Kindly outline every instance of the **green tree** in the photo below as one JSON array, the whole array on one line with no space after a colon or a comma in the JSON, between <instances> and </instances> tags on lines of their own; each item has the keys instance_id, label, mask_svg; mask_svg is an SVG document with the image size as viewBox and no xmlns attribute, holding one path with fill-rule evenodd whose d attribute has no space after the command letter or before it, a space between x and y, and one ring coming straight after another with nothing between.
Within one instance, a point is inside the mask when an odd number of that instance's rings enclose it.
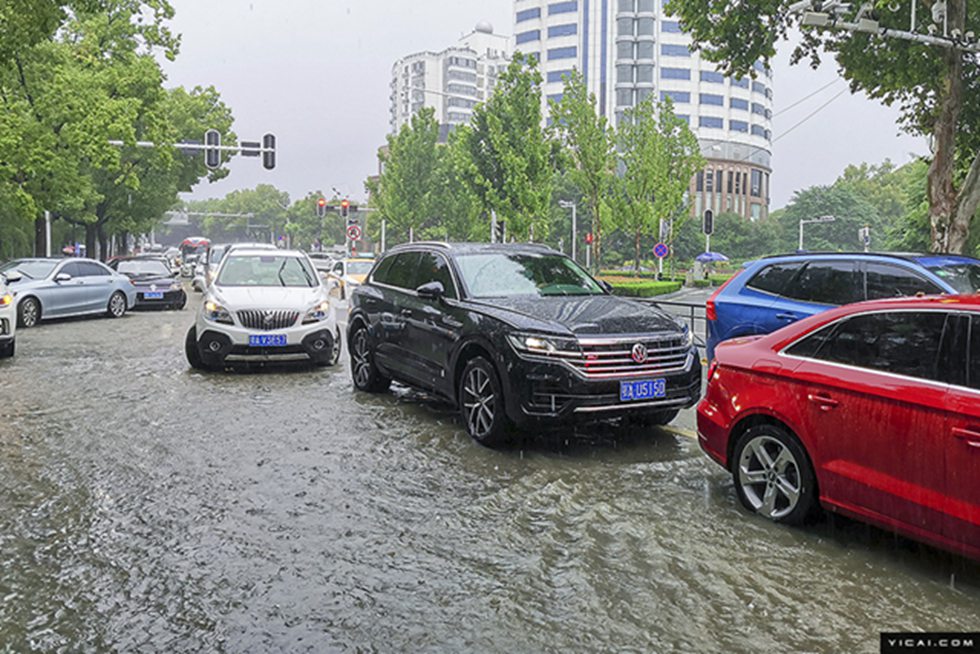
<instances>
[{"instance_id":1,"label":"green tree","mask_svg":"<svg viewBox=\"0 0 980 654\"><path fill-rule=\"evenodd\" d=\"M534 232L538 238L544 238L550 213L551 198L556 159L556 149L542 127L541 76L534 57L525 56L518 52L514 56L507 70L501 74L493 94L484 104L476 106L470 125L458 128L461 147L453 151L466 184L486 211L495 211L500 219L507 221L508 231L519 239L530 238Z\"/></svg>"},{"instance_id":2,"label":"green tree","mask_svg":"<svg viewBox=\"0 0 980 654\"><path fill-rule=\"evenodd\" d=\"M814 186L796 193L790 203L779 216L783 241L781 250L794 251L798 248L799 221L826 215L835 216L835 222L804 225L804 248L811 251L858 251L861 247L857 234L865 225L878 223L877 213L873 205L852 190L841 186Z\"/></svg>"},{"instance_id":3,"label":"green tree","mask_svg":"<svg viewBox=\"0 0 980 654\"><path fill-rule=\"evenodd\" d=\"M604 116L600 115L596 108L597 102L594 94L588 93L583 76L575 69L564 81L564 91L559 101L549 100L554 134L563 147L563 153L570 161L567 176L580 190L586 201L587 212L592 216L592 232L594 236L592 258L598 269L601 261L603 229L602 211L603 201L608 193L615 174L615 132Z\"/></svg>"},{"instance_id":4,"label":"green tree","mask_svg":"<svg viewBox=\"0 0 980 654\"><path fill-rule=\"evenodd\" d=\"M678 210L683 207L685 194L695 171L703 167L704 163L698 142L685 121L675 115L670 100L655 102L651 97L626 112L618 131L617 141L621 172L610 200L616 210L618 225L631 236L634 247L634 269L639 273L643 234L659 236L659 219L679 215ZM675 219L675 228L680 227Z\"/></svg>"},{"instance_id":5,"label":"green tree","mask_svg":"<svg viewBox=\"0 0 980 654\"><path fill-rule=\"evenodd\" d=\"M933 136L935 152L928 173L927 197L929 202L930 246L934 251L962 252L968 243L971 223L980 205L980 102L980 76L974 58L955 48L942 48L892 37L827 29L807 30L793 57L794 63L808 58L814 66L819 63L821 51L832 54L853 92L861 91L889 105L897 104L902 112L902 125L909 133ZM775 43L786 36L793 21L787 10L794 0L670 0L667 10L677 15L707 59L718 62L725 72L737 75L754 74L753 67L757 60L770 61L775 53ZM949 30L980 32L980 0L947 0ZM874 2L881 27L888 29L908 29L912 2L892 3ZM864 3L855 2L845 17L853 19Z\"/></svg>"}]
</instances>

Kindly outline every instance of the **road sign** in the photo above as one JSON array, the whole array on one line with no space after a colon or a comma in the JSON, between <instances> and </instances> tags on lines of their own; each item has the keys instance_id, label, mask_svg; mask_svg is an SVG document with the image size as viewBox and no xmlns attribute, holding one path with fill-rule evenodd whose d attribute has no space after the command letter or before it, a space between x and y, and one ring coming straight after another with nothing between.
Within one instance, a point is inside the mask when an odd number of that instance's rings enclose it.
<instances>
[{"instance_id":1,"label":"road sign","mask_svg":"<svg viewBox=\"0 0 980 654\"><path fill-rule=\"evenodd\" d=\"M670 252L669 246L664 243L658 243L653 249L653 253L657 258L662 259L668 256Z\"/></svg>"},{"instance_id":2,"label":"road sign","mask_svg":"<svg viewBox=\"0 0 980 654\"><path fill-rule=\"evenodd\" d=\"M352 225L347 228L347 235L350 240L355 241L360 240L361 236L361 228L357 225Z\"/></svg>"}]
</instances>

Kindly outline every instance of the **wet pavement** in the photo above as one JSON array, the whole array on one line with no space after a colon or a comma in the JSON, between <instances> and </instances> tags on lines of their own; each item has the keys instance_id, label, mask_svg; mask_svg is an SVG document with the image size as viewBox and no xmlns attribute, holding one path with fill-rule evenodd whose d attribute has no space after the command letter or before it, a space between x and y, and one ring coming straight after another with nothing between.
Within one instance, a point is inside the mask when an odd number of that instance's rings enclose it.
<instances>
[{"instance_id":1,"label":"wet pavement","mask_svg":"<svg viewBox=\"0 0 980 654\"><path fill-rule=\"evenodd\" d=\"M691 411L671 430L627 429L611 424L533 436L502 452L474 445L450 408L403 389L377 397L354 393L345 359L337 369L217 374L190 372L183 357L183 337L192 320L193 297L187 311L49 324L18 334L17 358L0 364L0 651L323 652L327 651L648 652L877 652L880 630L976 631L980 625L980 566L848 520L828 519L806 529L783 528L741 512L729 477L701 454L690 435Z\"/></svg>"}]
</instances>

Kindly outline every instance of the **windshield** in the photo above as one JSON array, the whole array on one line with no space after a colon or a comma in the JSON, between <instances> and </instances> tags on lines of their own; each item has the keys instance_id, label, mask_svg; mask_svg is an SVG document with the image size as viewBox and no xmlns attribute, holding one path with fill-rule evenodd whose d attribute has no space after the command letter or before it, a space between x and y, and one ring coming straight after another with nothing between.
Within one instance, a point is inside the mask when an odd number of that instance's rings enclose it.
<instances>
[{"instance_id":1,"label":"windshield","mask_svg":"<svg viewBox=\"0 0 980 654\"><path fill-rule=\"evenodd\" d=\"M347 263L347 275L367 275L373 267L374 263L373 261L352 261Z\"/></svg>"},{"instance_id":2,"label":"windshield","mask_svg":"<svg viewBox=\"0 0 980 654\"><path fill-rule=\"evenodd\" d=\"M603 294L602 288L580 267L568 258L558 255L526 253L481 253L459 256L457 260L462 277L472 297L479 298L522 296L574 296Z\"/></svg>"},{"instance_id":3,"label":"windshield","mask_svg":"<svg viewBox=\"0 0 980 654\"><path fill-rule=\"evenodd\" d=\"M121 273L133 276L171 276L171 271L161 260L130 260L128 261L120 261L116 267L116 270Z\"/></svg>"},{"instance_id":4,"label":"windshield","mask_svg":"<svg viewBox=\"0 0 980 654\"><path fill-rule=\"evenodd\" d=\"M980 293L980 264L962 264L931 267L928 269L959 293L966 294L971 294Z\"/></svg>"},{"instance_id":5,"label":"windshield","mask_svg":"<svg viewBox=\"0 0 980 654\"><path fill-rule=\"evenodd\" d=\"M15 270L19 272L26 277L32 279L40 279L48 276L58 263L51 261L12 261L0 267L0 271L5 273Z\"/></svg>"},{"instance_id":6,"label":"windshield","mask_svg":"<svg viewBox=\"0 0 980 654\"><path fill-rule=\"evenodd\" d=\"M266 256L236 256L232 255L225 264L216 282L219 286L242 287L314 287L318 285L318 278L305 259L293 256L270 255Z\"/></svg>"}]
</instances>

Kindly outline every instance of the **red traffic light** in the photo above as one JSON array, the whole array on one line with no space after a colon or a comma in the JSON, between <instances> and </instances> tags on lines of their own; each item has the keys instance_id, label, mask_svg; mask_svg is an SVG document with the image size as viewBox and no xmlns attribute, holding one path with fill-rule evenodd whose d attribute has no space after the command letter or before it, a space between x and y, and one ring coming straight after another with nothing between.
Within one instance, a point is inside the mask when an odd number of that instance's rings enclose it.
<instances>
[{"instance_id":1,"label":"red traffic light","mask_svg":"<svg viewBox=\"0 0 980 654\"><path fill-rule=\"evenodd\" d=\"M323 207L325 207L327 203L326 199L324 198L320 198L318 201L318 206Z\"/></svg>"},{"instance_id":2,"label":"red traffic light","mask_svg":"<svg viewBox=\"0 0 980 654\"><path fill-rule=\"evenodd\" d=\"M594 240L594 237L592 233L586 233L585 238L585 243L589 245L593 244Z\"/></svg>"},{"instance_id":3,"label":"red traffic light","mask_svg":"<svg viewBox=\"0 0 980 654\"><path fill-rule=\"evenodd\" d=\"M345 199L341 201L341 207L345 209L349 208L350 206L350 201Z\"/></svg>"}]
</instances>

